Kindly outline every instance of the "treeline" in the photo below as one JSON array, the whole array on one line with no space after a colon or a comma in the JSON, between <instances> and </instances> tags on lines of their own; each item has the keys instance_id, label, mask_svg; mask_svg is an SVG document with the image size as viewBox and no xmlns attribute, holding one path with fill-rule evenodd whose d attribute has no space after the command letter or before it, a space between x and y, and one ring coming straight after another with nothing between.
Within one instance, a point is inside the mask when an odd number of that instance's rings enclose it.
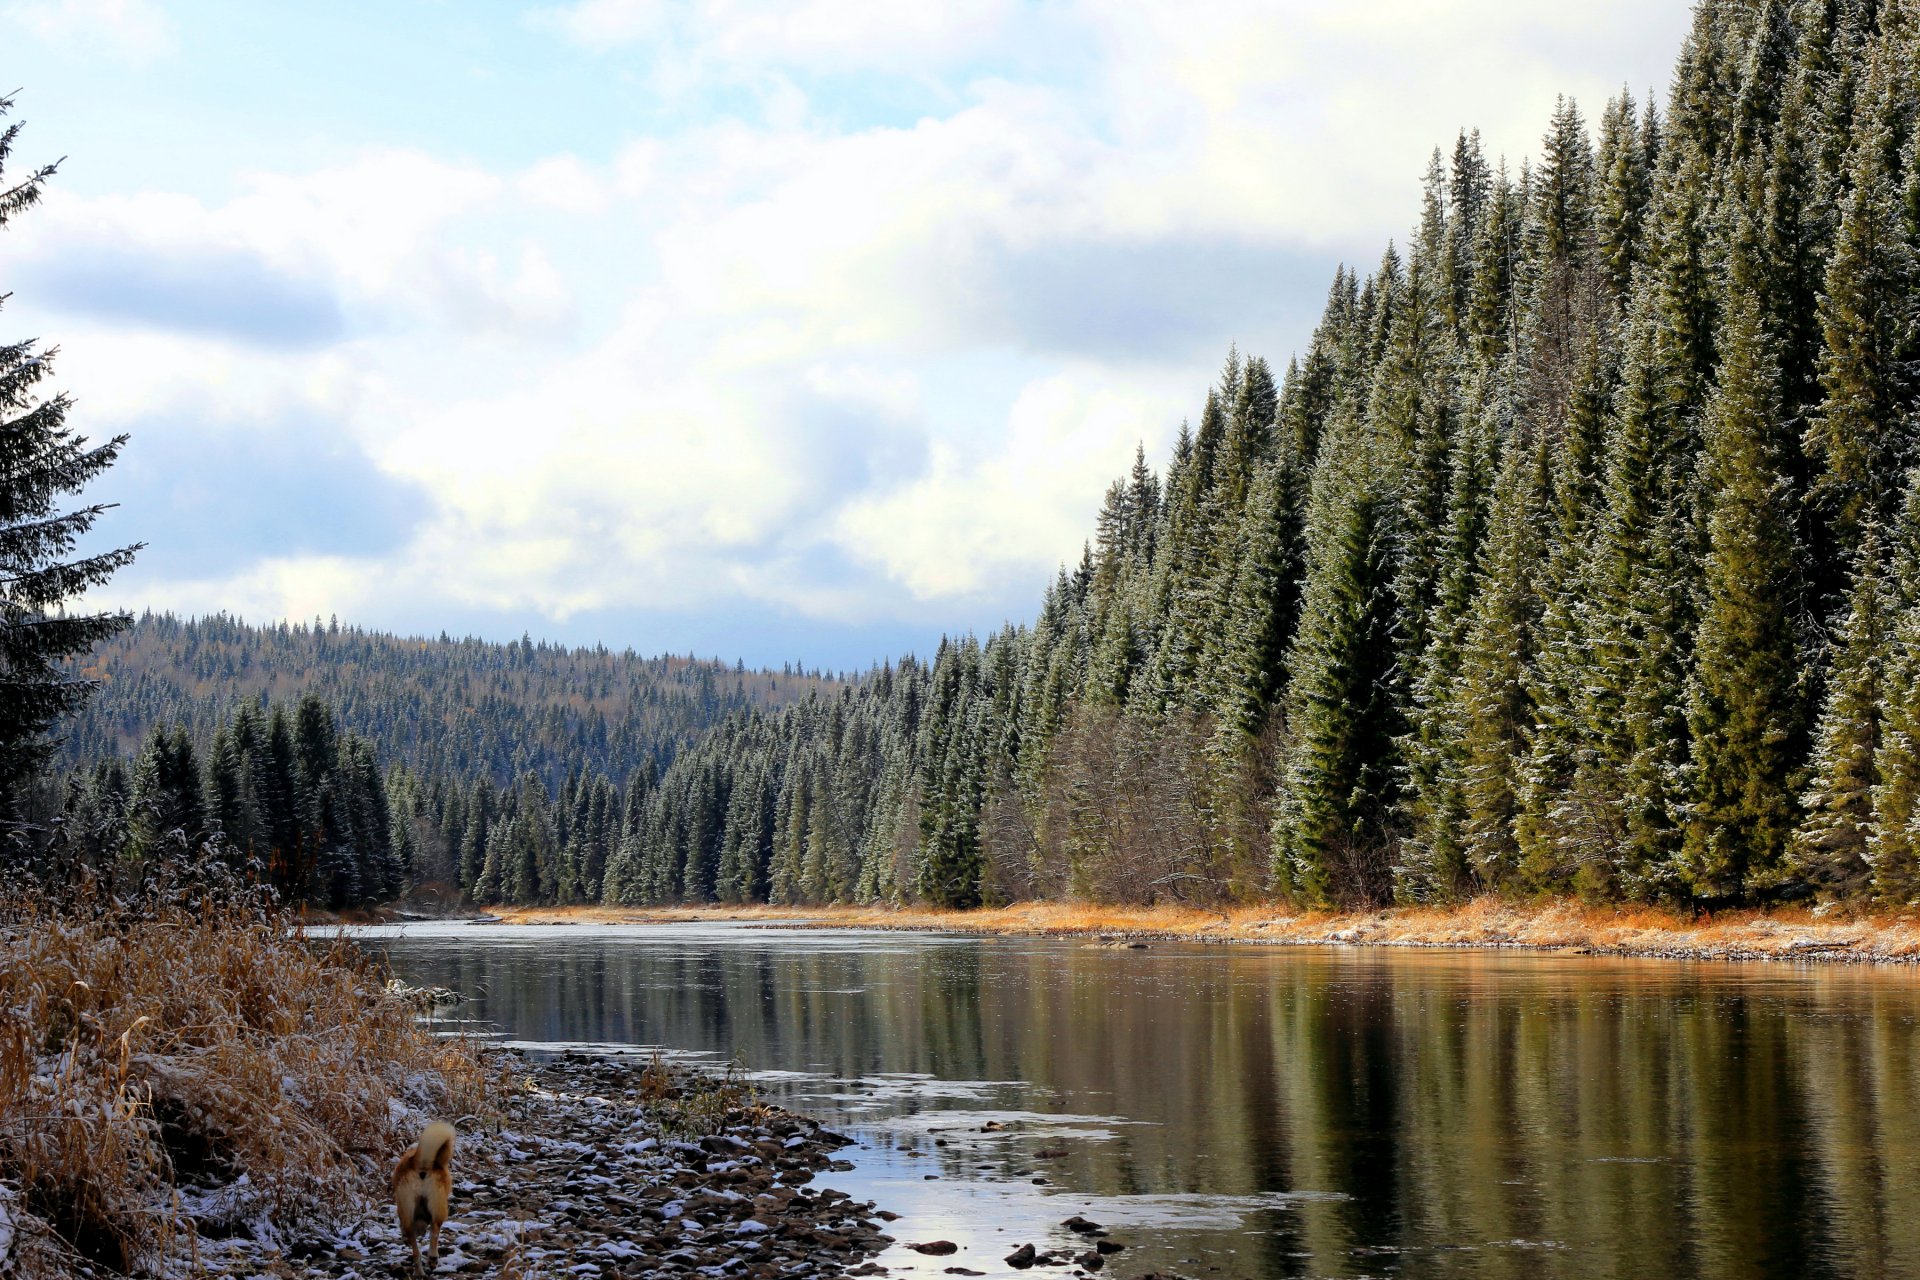
<instances>
[{"instance_id":1,"label":"treeline","mask_svg":"<svg viewBox=\"0 0 1920 1280\"><path fill-rule=\"evenodd\" d=\"M1429 167L1417 228L1370 272L1338 271L1309 349L1280 373L1235 353L1160 478L1141 460L1110 489L1087 555L1051 587L1034 626L944 643L936 659L777 713L742 713L672 764L608 869L606 892L621 901L753 897L808 901L900 896L957 904L1066 891L1142 899L1280 895L1309 904L1444 900L1489 890L1702 902L1820 892L1907 901L1920 893L1920 515L1920 198L1920 36L1909 4L1710 0L1697 8L1664 115L1622 93L1591 128L1571 101L1554 110L1538 161L1510 170L1467 133Z\"/></svg>"},{"instance_id":2,"label":"treeline","mask_svg":"<svg viewBox=\"0 0 1920 1280\"><path fill-rule=\"evenodd\" d=\"M425 776L513 784L531 770L557 789L569 775L593 769L614 778L660 768L726 716L745 707L778 708L848 678L815 670L749 671L742 664L535 643L401 637L323 622L252 626L222 614L191 620L149 613L98 646L75 673L101 682L85 710L62 725L62 763L69 767L141 750L152 725L180 725L201 749L243 702L295 702L308 692L319 695L354 732L370 740L382 761L404 762Z\"/></svg>"},{"instance_id":3,"label":"treeline","mask_svg":"<svg viewBox=\"0 0 1920 1280\"><path fill-rule=\"evenodd\" d=\"M111 756L67 775L59 822L46 823L64 860L83 862L112 883L136 882L170 862L193 861L211 853L274 888L283 900L313 902L336 907L391 900L408 888L413 868L406 824L395 824L387 786L370 739L340 729L332 709L314 694L293 705L241 704L229 721L219 726L203 753L183 726L154 727L132 763Z\"/></svg>"},{"instance_id":4,"label":"treeline","mask_svg":"<svg viewBox=\"0 0 1920 1280\"><path fill-rule=\"evenodd\" d=\"M656 658L539 643L405 638L322 622L254 627L221 615L192 620L149 614L98 645L74 674L99 683L87 708L61 725L60 765L29 797L27 812L66 856L118 877L145 875L163 859L197 857L206 849L269 882L284 898L337 908L386 902L419 890L482 901L599 902L605 867L662 769L720 720L753 708L777 708L847 684L851 677L789 663L778 673L672 655Z\"/></svg>"},{"instance_id":5,"label":"treeline","mask_svg":"<svg viewBox=\"0 0 1920 1280\"><path fill-rule=\"evenodd\" d=\"M532 770L505 788L482 776L466 785L424 777L402 762L384 766L373 740L342 727L332 706L311 692L295 703L241 703L202 749L184 725L155 726L131 762L112 756L66 774L55 821L45 821L60 860L85 865L114 885L136 883L166 866L211 857L274 890L281 900L340 908L388 903L411 894L487 901L598 902L604 866L625 830L620 791L602 774L573 774L553 793ZM630 786L636 803L648 794L651 774L639 772Z\"/></svg>"}]
</instances>

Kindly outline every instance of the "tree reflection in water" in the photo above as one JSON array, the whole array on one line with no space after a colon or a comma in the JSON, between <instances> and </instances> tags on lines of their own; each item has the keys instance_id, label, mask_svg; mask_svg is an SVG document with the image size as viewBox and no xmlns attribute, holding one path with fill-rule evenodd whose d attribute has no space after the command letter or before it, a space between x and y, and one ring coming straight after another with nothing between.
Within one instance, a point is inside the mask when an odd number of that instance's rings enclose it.
<instances>
[{"instance_id":1,"label":"tree reflection in water","mask_svg":"<svg viewBox=\"0 0 1920 1280\"><path fill-rule=\"evenodd\" d=\"M636 927L431 927L374 939L408 980L482 993L478 1009L513 1039L558 1044L662 1045L740 1061L773 1093L837 1118L870 1144L843 1184L967 1242L970 1264L1000 1274L999 1253L1088 1205L1110 1215L1131 1275L1159 1265L1192 1274L1522 1276L1920 1276L1920 1040L1920 987L1910 970L1673 963L1490 953L1178 946L1119 952L1067 941L827 933L717 925ZM1068 1154L1036 1160L1047 1143Z\"/></svg>"}]
</instances>

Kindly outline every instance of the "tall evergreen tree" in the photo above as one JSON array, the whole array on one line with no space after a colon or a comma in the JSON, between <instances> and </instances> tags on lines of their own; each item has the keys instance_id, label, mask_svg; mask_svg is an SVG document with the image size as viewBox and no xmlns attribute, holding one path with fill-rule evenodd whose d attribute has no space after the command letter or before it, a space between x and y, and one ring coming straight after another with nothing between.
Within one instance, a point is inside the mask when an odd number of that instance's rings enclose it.
<instances>
[{"instance_id":1,"label":"tall evergreen tree","mask_svg":"<svg viewBox=\"0 0 1920 1280\"><path fill-rule=\"evenodd\" d=\"M1897 611L1880 534L1869 529L1857 560L1846 615L1839 629L1826 702L1818 721L1809 767L1811 780L1803 797L1804 815L1792 847L1792 865L1799 874L1830 892L1843 895L1861 892L1871 879L1870 847L1875 830L1873 791L1879 779L1878 760L1883 731L1886 668L1891 631Z\"/></svg>"},{"instance_id":2,"label":"tall evergreen tree","mask_svg":"<svg viewBox=\"0 0 1920 1280\"><path fill-rule=\"evenodd\" d=\"M1685 840L1689 874L1696 894L1730 897L1779 878L1796 821L1794 774L1802 751L1801 671L1795 621L1801 604L1793 515L1793 490L1787 462L1793 443L1781 402L1775 347L1761 327L1759 299L1741 294L1730 301L1719 382L1708 410L1701 478L1709 505L1705 588L1687 715L1691 738L1691 801Z\"/></svg>"},{"instance_id":3,"label":"tall evergreen tree","mask_svg":"<svg viewBox=\"0 0 1920 1280\"><path fill-rule=\"evenodd\" d=\"M1282 889L1311 902L1382 902L1391 894L1391 864L1397 836L1397 741L1404 731L1399 640L1395 632L1394 577L1396 501L1391 489L1393 451L1350 424L1328 448L1336 463L1317 470L1309 528L1306 584L1300 628L1289 658L1288 716L1290 743L1275 830L1274 877Z\"/></svg>"},{"instance_id":4,"label":"tall evergreen tree","mask_svg":"<svg viewBox=\"0 0 1920 1280\"><path fill-rule=\"evenodd\" d=\"M91 445L65 425L71 402L66 393L44 394L53 354L28 340L0 344L0 833L21 818L22 791L51 755L49 734L56 722L78 709L98 682L65 667L66 659L84 653L128 624L129 616L116 612L65 612L68 601L100 585L131 560L138 546L73 557L79 540L108 508L100 503L64 510L66 496L78 493L115 462L125 436ZM5 170L22 128L15 121L0 129L0 231L37 202L55 167L48 165L11 180ZM12 109L12 98L0 96L0 123Z\"/></svg>"},{"instance_id":5,"label":"tall evergreen tree","mask_svg":"<svg viewBox=\"0 0 1920 1280\"><path fill-rule=\"evenodd\" d=\"M1821 316L1826 346L1819 373L1826 397L1808 432L1807 445L1819 468L1810 495L1839 547L1855 546L1865 525L1890 520L1902 470L1912 461L1917 392L1920 388L1920 333L1916 333L1914 300L1920 293L1920 258L1916 258L1916 230L1903 208L1899 119L1906 109L1912 81L1895 79L1911 72L1883 52L1872 61L1865 92L1864 121L1853 146L1849 193L1828 270Z\"/></svg>"}]
</instances>

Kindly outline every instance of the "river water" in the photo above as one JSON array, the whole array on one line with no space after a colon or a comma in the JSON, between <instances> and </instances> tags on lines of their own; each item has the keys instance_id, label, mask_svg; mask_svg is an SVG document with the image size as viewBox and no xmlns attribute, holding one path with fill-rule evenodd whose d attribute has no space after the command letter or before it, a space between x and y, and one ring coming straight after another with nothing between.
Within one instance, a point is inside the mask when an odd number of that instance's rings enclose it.
<instances>
[{"instance_id":1,"label":"river water","mask_svg":"<svg viewBox=\"0 0 1920 1280\"><path fill-rule=\"evenodd\" d=\"M954 1264L998 1276L1013 1246L1069 1244L1062 1220L1083 1214L1129 1245L1106 1274L1259 1277L1920 1277L1920 975L1910 969L1692 963L1486 952L1155 945L1148 950L1102 949L1081 941L808 930L724 923L573 927L426 925L360 932L407 979L477 995L462 1011L523 1047L645 1053L660 1046L714 1068L736 1063L767 1096L823 1117L858 1139L853 1170L820 1179L903 1215L888 1231L903 1242L878 1259L895 1274L940 1275ZM932 1260L901 1246L938 1238L961 1244L959 1255Z\"/></svg>"}]
</instances>

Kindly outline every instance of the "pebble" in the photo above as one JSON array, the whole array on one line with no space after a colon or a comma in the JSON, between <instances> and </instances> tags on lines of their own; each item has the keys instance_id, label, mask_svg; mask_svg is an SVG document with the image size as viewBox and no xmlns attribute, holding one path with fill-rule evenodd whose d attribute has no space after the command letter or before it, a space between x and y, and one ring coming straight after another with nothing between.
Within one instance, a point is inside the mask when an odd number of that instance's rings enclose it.
<instances>
[{"instance_id":1,"label":"pebble","mask_svg":"<svg viewBox=\"0 0 1920 1280\"><path fill-rule=\"evenodd\" d=\"M506 1097L492 1126L462 1125L454 1165L453 1211L442 1233L439 1275L560 1274L612 1278L723 1274L737 1280L883 1273L870 1259L893 1241L879 1230L880 1211L837 1190L808 1187L850 1141L809 1118L741 1095L706 1106L713 1082L678 1072L666 1097L636 1087L647 1064L627 1059L566 1055L544 1060L496 1050L522 1087ZM262 1257L260 1246L224 1249L213 1241L204 1257L211 1276L259 1275L293 1262L298 1276L365 1280L371 1266L402 1275L407 1254L384 1196L367 1205L364 1219L328 1240L297 1242L278 1257Z\"/></svg>"}]
</instances>

